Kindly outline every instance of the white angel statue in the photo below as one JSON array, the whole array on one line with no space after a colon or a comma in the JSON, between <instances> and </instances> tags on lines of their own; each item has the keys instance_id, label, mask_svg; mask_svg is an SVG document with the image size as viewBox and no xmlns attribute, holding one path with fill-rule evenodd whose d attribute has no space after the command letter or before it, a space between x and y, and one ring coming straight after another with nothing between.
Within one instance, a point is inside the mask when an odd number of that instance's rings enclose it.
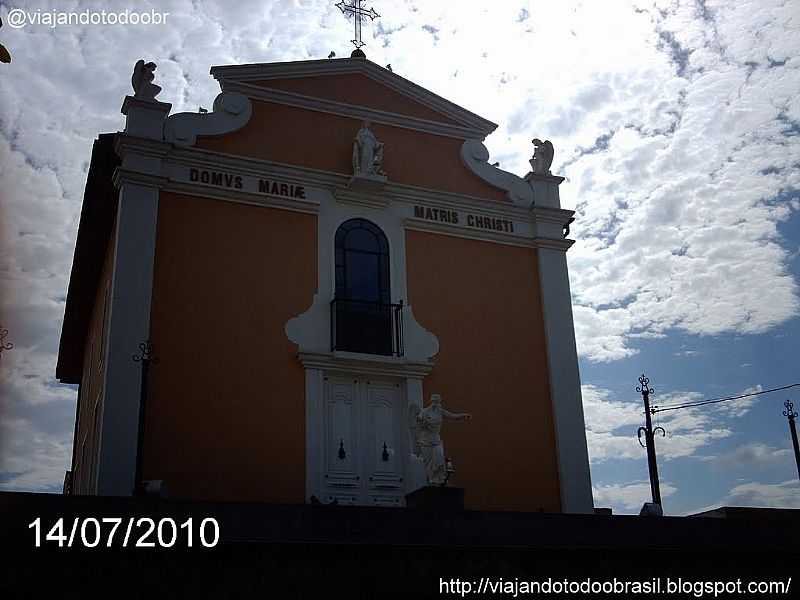
<instances>
[{"instance_id":1,"label":"white angel statue","mask_svg":"<svg viewBox=\"0 0 800 600\"><path fill-rule=\"evenodd\" d=\"M554 149L552 143L548 140L543 142L536 137L532 142L534 146L534 152L533 157L528 161L531 165L532 171L535 174L549 175L554 155Z\"/></svg>"},{"instance_id":2,"label":"white angel statue","mask_svg":"<svg viewBox=\"0 0 800 600\"><path fill-rule=\"evenodd\" d=\"M151 62L145 63L145 61L140 59L135 65L131 81L134 92L134 97L143 100L155 100L155 96L161 91L161 87L152 83L154 79L154 72L157 67L155 63Z\"/></svg>"},{"instance_id":3,"label":"white angel statue","mask_svg":"<svg viewBox=\"0 0 800 600\"><path fill-rule=\"evenodd\" d=\"M409 419L409 424L414 440L414 453L422 459L425 467L427 480L429 485L445 485L448 478L445 455L440 434L441 426L444 418L455 420L470 420L472 415L465 413L453 413L444 408L441 403L441 396L437 394L431 394L431 403L426 407L420 410L418 406L412 404Z\"/></svg>"}]
</instances>

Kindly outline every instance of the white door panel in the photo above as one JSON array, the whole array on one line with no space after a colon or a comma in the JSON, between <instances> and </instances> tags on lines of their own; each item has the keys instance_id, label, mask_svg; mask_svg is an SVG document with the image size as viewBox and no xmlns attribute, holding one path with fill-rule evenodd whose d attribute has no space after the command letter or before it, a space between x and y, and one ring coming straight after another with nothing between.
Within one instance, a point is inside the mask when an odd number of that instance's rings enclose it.
<instances>
[{"instance_id":1,"label":"white door panel","mask_svg":"<svg viewBox=\"0 0 800 600\"><path fill-rule=\"evenodd\" d=\"M331 378L327 381L324 420L326 436L324 447L325 461L325 476L328 486L338 490L359 488L361 484L358 459L359 430L358 425L358 383L351 378Z\"/></svg>"},{"instance_id":2,"label":"white door panel","mask_svg":"<svg viewBox=\"0 0 800 600\"><path fill-rule=\"evenodd\" d=\"M324 501L329 502L335 499L341 504L354 504L378 506L404 506L404 458L407 453L404 432L403 390L399 383L355 377L325 377L324 394L324 422L323 477Z\"/></svg>"}]
</instances>

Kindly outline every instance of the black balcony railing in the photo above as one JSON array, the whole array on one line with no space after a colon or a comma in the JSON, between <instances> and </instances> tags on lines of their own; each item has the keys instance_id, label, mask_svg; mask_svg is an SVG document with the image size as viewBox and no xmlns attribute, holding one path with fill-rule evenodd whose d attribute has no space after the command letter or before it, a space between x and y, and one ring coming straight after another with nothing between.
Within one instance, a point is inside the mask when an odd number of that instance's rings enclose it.
<instances>
[{"instance_id":1,"label":"black balcony railing","mask_svg":"<svg viewBox=\"0 0 800 600\"><path fill-rule=\"evenodd\" d=\"M402 316L403 302L392 304L368 301L335 298L331 302L331 350L336 350L390 356L403 356L403 321Z\"/></svg>"}]
</instances>

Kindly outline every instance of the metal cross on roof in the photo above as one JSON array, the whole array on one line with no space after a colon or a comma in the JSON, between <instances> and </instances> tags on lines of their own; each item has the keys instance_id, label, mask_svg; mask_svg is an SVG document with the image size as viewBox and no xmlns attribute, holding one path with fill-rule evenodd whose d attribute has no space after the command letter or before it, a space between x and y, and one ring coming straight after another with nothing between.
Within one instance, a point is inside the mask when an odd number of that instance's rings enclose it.
<instances>
[{"instance_id":1,"label":"metal cross on roof","mask_svg":"<svg viewBox=\"0 0 800 600\"><path fill-rule=\"evenodd\" d=\"M346 16L352 15L354 18L355 39L350 41L355 45L356 49L359 49L366 44L362 41L361 32L361 23L363 18L368 17L372 20L380 16L372 7L368 10L361 6L361 0L350 0L349 4L342 0L340 0L335 6L339 8Z\"/></svg>"}]
</instances>

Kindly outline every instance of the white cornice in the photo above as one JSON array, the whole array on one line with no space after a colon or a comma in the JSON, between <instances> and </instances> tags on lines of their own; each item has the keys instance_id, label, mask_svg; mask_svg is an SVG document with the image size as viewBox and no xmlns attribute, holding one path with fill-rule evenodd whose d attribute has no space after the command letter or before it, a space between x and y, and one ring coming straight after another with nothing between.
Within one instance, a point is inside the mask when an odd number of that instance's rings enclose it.
<instances>
[{"instance_id":1,"label":"white cornice","mask_svg":"<svg viewBox=\"0 0 800 600\"><path fill-rule=\"evenodd\" d=\"M159 176L123 168L124 167L117 167L112 176L112 182L117 189L122 185L127 183L140 185L159 188L165 187L169 181L167 177Z\"/></svg>"},{"instance_id":2,"label":"white cornice","mask_svg":"<svg viewBox=\"0 0 800 600\"><path fill-rule=\"evenodd\" d=\"M432 362L412 362L401 358L343 352L323 353L300 352L297 357L306 369L318 369L333 372L343 372L348 373L357 372L364 375L387 376L406 378L422 378L430 373L434 366Z\"/></svg>"},{"instance_id":3,"label":"white cornice","mask_svg":"<svg viewBox=\"0 0 800 600\"><path fill-rule=\"evenodd\" d=\"M490 216L502 218L514 218L525 221L530 220L531 212L527 209L515 206L509 202L486 199L474 196L443 191L402 184L388 184L385 192L394 201L416 204L422 203L437 207L471 211L479 211Z\"/></svg>"},{"instance_id":4,"label":"white cornice","mask_svg":"<svg viewBox=\"0 0 800 600\"><path fill-rule=\"evenodd\" d=\"M286 78L310 77L324 75L359 73L452 119L469 129L481 132L483 138L496 129L496 124L368 60L357 58L344 59L301 61L221 66L213 66L209 72L223 84L223 80L241 82Z\"/></svg>"},{"instance_id":5,"label":"white cornice","mask_svg":"<svg viewBox=\"0 0 800 600\"><path fill-rule=\"evenodd\" d=\"M482 140L487 135L478 129L444 123L376 109L364 106L349 104L245 83L237 81L221 80L221 86L224 91L240 93L253 100L271 102L322 112L350 117L360 120L370 120L377 123L461 139L479 136Z\"/></svg>"},{"instance_id":6,"label":"white cornice","mask_svg":"<svg viewBox=\"0 0 800 600\"><path fill-rule=\"evenodd\" d=\"M345 188L338 188L334 191L334 195L337 201L356 205L374 209L385 209L390 203L389 199L383 194L378 195L366 193Z\"/></svg>"},{"instance_id":7,"label":"white cornice","mask_svg":"<svg viewBox=\"0 0 800 600\"><path fill-rule=\"evenodd\" d=\"M217 152L191 147L176 148L168 155L167 160L184 165L210 169L223 169L243 175L278 177L292 183L301 183L326 186L346 185L350 176L334 172L287 164L273 161Z\"/></svg>"},{"instance_id":8,"label":"white cornice","mask_svg":"<svg viewBox=\"0 0 800 600\"><path fill-rule=\"evenodd\" d=\"M124 133L119 132L114 141L114 149L118 156L123 157L125 153L132 151L138 154L155 158L162 158L172 151L172 144L147 138L139 137Z\"/></svg>"},{"instance_id":9,"label":"white cornice","mask_svg":"<svg viewBox=\"0 0 800 600\"><path fill-rule=\"evenodd\" d=\"M427 221L423 219L407 218L404 223L406 229L440 234L465 239L480 241L500 243L506 245L511 245L525 247L538 247L535 239L528 238L479 229L467 229L438 222Z\"/></svg>"},{"instance_id":10,"label":"white cornice","mask_svg":"<svg viewBox=\"0 0 800 600\"><path fill-rule=\"evenodd\" d=\"M279 208L292 211L313 214L317 214L319 210L319 204L307 200L289 199L246 192L227 188L223 189L180 182L170 181L162 186L163 191L193 196L270 208Z\"/></svg>"},{"instance_id":11,"label":"white cornice","mask_svg":"<svg viewBox=\"0 0 800 600\"><path fill-rule=\"evenodd\" d=\"M344 174L283 163L209 151L193 148L176 148L167 156L165 160L185 165L211 169L224 169L237 174L257 176L271 176L288 182L328 188L340 194L339 189L346 190L350 176ZM512 205L510 202L486 199L474 196L398 183L388 180L382 194L392 202L417 203L426 203L437 207L477 211L493 216L523 220L531 220L531 210Z\"/></svg>"},{"instance_id":12,"label":"white cornice","mask_svg":"<svg viewBox=\"0 0 800 600\"><path fill-rule=\"evenodd\" d=\"M538 221L555 223L564 226L568 223L570 218L575 214L575 211L565 209L550 207L540 207L534 206L531 211Z\"/></svg>"},{"instance_id":13,"label":"white cornice","mask_svg":"<svg viewBox=\"0 0 800 600\"><path fill-rule=\"evenodd\" d=\"M543 238L539 237L532 240L536 247L563 251L566 252L575 242L573 239L563 239Z\"/></svg>"},{"instance_id":14,"label":"white cornice","mask_svg":"<svg viewBox=\"0 0 800 600\"><path fill-rule=\"evenodd\" d=\"M575 211L544 207L523 208L506 202L387 181L378 201L348 190L349 176L334 172L221 153L190 147L173 147L169 144L120 135L125 151L154 153L163 159L166 174L171 164L207 169L223 170L238 175L272 178L290 183L329 190L337 200L378 208L391 204L422 205L429 207L479 213L486 216L531 223L536 231L533 238L512 235L488 230L464 229L443 223L411 218L405 220L408 229L439 233L458 237L526 247L549 247L566 250L574 241L557 238ZM157 177L126 170L127 180L147 185L156 185L168 191L260 206L280 208L307 213L318 214L318 204L314 202L268 196L235 189L220 189Z\"/></svg>"}]
</instances>

